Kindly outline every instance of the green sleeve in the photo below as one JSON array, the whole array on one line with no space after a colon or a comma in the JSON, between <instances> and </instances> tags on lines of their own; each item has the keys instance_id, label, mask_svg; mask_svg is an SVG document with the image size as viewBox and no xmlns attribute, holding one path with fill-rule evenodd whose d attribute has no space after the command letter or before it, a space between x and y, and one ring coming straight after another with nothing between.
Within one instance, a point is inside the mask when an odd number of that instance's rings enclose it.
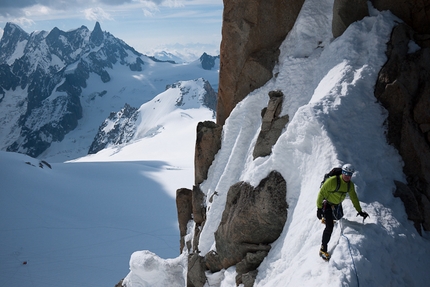
<instances>
[{"instance_id":1,"label":"green sleeve","mask_svg":"<svg viewBox=\"0 0 430 287\"><path fill-rule=\"evenodd\" d=\"M354 184L351 181L351 186L350 188L349 195L354 207L357 211L357 212L361 212L362 210L356 193Z\"/></svg>"}]
</instances>

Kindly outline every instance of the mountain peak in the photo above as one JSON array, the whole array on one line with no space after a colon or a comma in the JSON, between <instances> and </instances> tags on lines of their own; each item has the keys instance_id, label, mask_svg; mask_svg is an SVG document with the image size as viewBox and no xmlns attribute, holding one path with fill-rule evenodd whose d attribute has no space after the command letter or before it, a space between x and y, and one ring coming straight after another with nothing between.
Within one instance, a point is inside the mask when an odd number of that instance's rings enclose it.
<instances>
[{"instance_id":1,"label":"mountain peak","mask_svg":"<svg viewBox=\"0 0 430 287\"><path fill-rule=\"evenodd\" d=\"M90 36L90 42L94 43L97 47L98 46L102 43L104 39L104 35L100 25L99 22L96 22L95 26Z\"/></svg>"},{"instance_id":2,"label":"mountain peak","mask_svg":"<svg viewBox=\"0 0 430 287\"><path fill-rule=\"evenodd\" d=\"M3 36L2 38L7 38L5 37L11 38L11 37L15 38L17 37L21 38L28 39L29 35L27 32L26 32L19 26L18 25L11 22L7 22L5 26Z\"/></svg>"},{"instance_id":3,"label":"mountain peak","mask_svg":"<svg viewBox=\"0 0 430 287\"><path fill-rule=\"evenodd\" d=\"M22 51L25 45L21 45L18 50L14 57L12 56L17 48L19 43L27 41L29 38L29 34L27 33L17 25L8 21L5 26L3 35L0 41L0 63L6 62L10 63L14 61L16 57L22 54Z\"/></svg>"}]
</instances>

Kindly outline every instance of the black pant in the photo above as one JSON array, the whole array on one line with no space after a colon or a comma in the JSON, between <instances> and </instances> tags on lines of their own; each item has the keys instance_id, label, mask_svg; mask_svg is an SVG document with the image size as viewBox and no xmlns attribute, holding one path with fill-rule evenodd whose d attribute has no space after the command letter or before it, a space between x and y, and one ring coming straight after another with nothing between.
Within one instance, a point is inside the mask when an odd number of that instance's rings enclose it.
<instances>
[{"instance_id":1,"label":"black pant","mask_svg":"<svg viewBox=\"0 0 430 287\"><path fill-rule=\"evenodd\" d=\"M324 251L327 251L327 245L330 240L331 236L334 226L334 220L332 211L331 207L327 204L327 206L325 210L324 209L325 226L326 224L322 237L322 247Z\"/></svg>"},{"instance_id":2,"label":"black pant","mask_svg":"<svg viewBox=\"0 0 430 287\"><path fill-rule=\"evenodd\" d=\"M340 220L343 216L343 211L342 204L337 205L333 205L333 206L327 202L324 202L323 208L323 212L325 220L325 224L326 226L323 232L322 241L322 247L324 251L327 251L327 245L330 240L331 236L334 226L334 220ZM334 214L336 214L336 218L335 219Z\"/></svg>"}]
</instances>

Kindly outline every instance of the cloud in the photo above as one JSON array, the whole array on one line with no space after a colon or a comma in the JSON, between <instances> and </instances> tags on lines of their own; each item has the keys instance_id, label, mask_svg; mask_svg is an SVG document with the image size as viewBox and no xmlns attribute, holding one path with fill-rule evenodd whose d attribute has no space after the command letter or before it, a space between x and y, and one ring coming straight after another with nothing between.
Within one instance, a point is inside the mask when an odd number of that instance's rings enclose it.
<instances>
[{"instance_id":1,"label":"cloud","mask_svg":"<svg viewBox=\"0 0 430 287\"><path fill-rule=\"evenodd\" d=\"M34 21L28 18L24 17L20 17L18 18L14 18L11 22L15 23L24 28L32 26L34 23Z\"/></svg>"},{"instance_id":2,"label":"cloud","mask_svg":"<svg viewBox=\"0 0 430 287\"><path fill-rule=\"evenodd\" d=\"M105 12L102 8L98 7L94 8L91 8L85 9L81 12L83 12L86 19L92 21L98 21L109 20L113 20L109 13Z\"/></svg>"},{"instance_id":3,"label":"cloud","mask_svg":"<svg viewBox=\"0 0 430 287\"><path fill-rule=\"evenodd\" d=\"M158 11L158 7L162 6L172 8L177 8L186 6L188 4L193 4L208 5L208 4L221 2L221 0L8 0L0 0L0 16L2 16L9 19L15 17L21 17L25 16L28 10L34 10L34 7L44 7L52 11L58 11L77 10L98 9L94 7L102 7L107 10L106 6L117 7L125 5L131 7L136 7L136 4L140 6L146 16L151 16Z\"/></svg>"},{"instance_id":4,"label":"cloud","mask_svg":"<svg viewBox=\"0 0 430 287\"><path fill-rule=\"evenodd\" d=\"M184 3L184 1L178 0L166 0L161 3L165 6L174 8L175 7L181 7L185 6Z\"/></svg>"},{"instance_id":5,"label":"cloud","mask_svg":"<svg viewBox=\"0 0 430 287\"><path fill-rule=\"evenodd\" d=\"M137 1L135 0L13 0L9 1L0 1L0 15L7 17L20 16L25 15L27 9L31 9L35 6L46 7L49 9L63 11L73 8L79 7L82 8L92 8L104 5L117 6L125 4L129 4ZM153 2L158 3L158 0L152 1Z\"/></svg>"}]
</instances>

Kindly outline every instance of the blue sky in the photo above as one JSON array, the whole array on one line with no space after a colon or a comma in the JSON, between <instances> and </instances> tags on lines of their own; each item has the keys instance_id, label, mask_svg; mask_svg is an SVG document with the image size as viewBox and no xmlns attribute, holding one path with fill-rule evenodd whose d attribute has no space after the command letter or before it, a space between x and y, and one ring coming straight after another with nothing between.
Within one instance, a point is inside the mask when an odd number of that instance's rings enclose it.
<instances>
[{"instance_id":1,"label":"blue sky","mask_svg":"<svg viewBox=\"0 0 430 287\"><path fill-rule=\"evenodd\" d=\"M3 33L3 28L7 22L13 22L29 33L38 30L50 31L54 27L67 31L85 25L92 31L97 20L100 22L102 30L106 31L123 40L140 52L149 54L157 50L176 51L192 53L199 53L206 52L212 55L218 54L221 36L223 1L219 0L65 0L0 0L0 37Z\"/></svg>"}]
</instances>

